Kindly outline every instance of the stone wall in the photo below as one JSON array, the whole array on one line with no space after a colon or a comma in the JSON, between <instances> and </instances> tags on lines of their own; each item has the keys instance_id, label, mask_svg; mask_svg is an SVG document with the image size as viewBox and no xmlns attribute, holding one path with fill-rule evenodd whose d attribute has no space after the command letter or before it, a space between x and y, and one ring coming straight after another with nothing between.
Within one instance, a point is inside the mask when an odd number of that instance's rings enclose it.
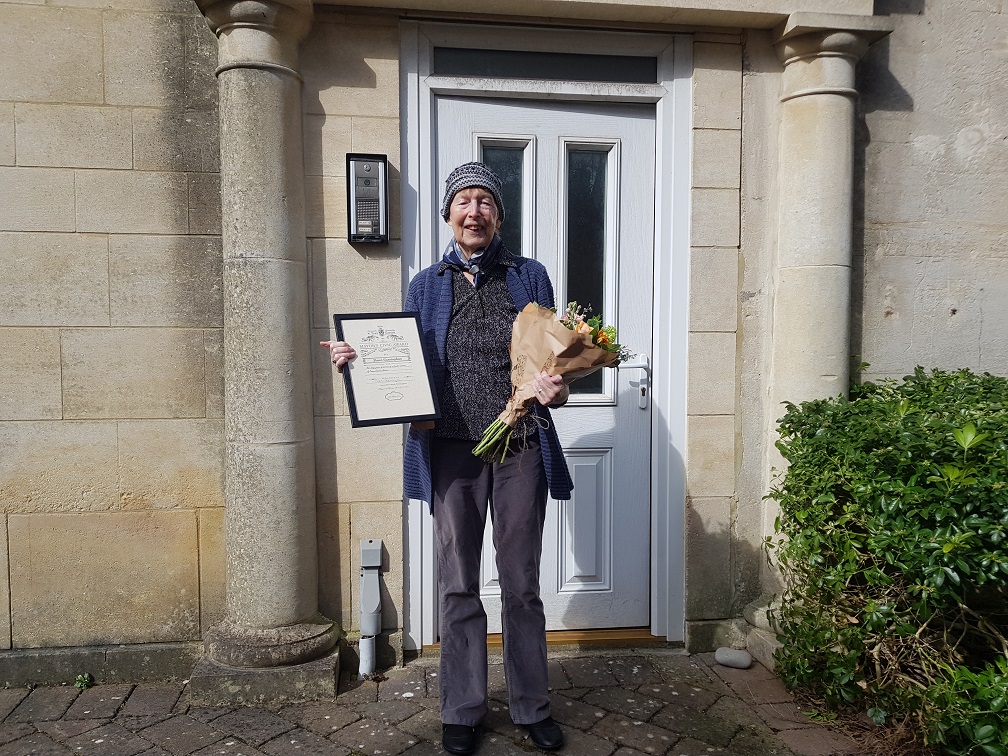
<instances>
[{"instance_id":1,"label":"stone wall","mask_svg":"<svg viewBox=\"0 0 1008 756\"><path fill-rule=\"evenodd\" d=\"M860 157L858 220L861 226L855 234L855 292L862 296L855 302L852 350L870 365L862 378L903 377L916 365L951 369L964 368L1008 374L1008 121L1008 88L1004 87L1008 60L1008 4L1000 0L875 0L876 13L890 16L896 31L872 49L861 65L858 85L862 93L856 155Z\"/></svg>"},{"instance_id":2,"label":"stone wall","mask_svg":"<svg viewBox=\"0 0 1008 756\"><path fill-rule=\"evenodd\" d=\"M58 0L45 4L0 2L0 272L0 505L4 509L0 577L0 647L15 649L124 643L195 641L223 613L223 414L220 216L214 37L190 0L143 0L121 3Z\"/></svg>"}]
</instances>

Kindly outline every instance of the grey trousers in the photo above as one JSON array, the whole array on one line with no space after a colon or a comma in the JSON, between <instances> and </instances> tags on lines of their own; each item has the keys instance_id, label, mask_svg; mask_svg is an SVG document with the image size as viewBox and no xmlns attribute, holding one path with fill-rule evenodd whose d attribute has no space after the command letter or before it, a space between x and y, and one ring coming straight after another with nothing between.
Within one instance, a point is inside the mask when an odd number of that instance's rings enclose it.
<instances>
[{"instance_id":1,"label":"grey trousers","mask_svg":"<svg viewBox=\"0 0 1008 756\"><path fill-rule=\"evenodd\" d=\"M488 464L473 455L474 442L434 439L431 450L433 481L433 515L437 542L440 609L440 672L441 722L476 727L487 712L487 619L479 594L479 578L484 528L489 503L503 604L502 615L505 676L508 690L510 717L515 724L531 724L550 716L544 612L539 593L539 569L547 494L547 483L538 440L501 462Z\"/></svg>"}]
</instances>

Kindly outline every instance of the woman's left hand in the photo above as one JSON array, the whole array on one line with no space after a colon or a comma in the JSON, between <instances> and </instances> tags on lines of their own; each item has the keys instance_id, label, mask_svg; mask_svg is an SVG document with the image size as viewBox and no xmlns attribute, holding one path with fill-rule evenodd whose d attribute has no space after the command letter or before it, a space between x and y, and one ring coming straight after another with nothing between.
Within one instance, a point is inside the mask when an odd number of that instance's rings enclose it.
<instances>
[{"instance_id":1,"label":"woman's left hand","mask_svg":"<svg viewBox=\"0 0 1008 756\"><path fill-rule=\"evenodd\" d=\"M533 380L533 386L537 400L542 406L558 406L565 403L569 395L568 387L560 376L553 376L542 370Z\"/></svg>"}]
</instances>

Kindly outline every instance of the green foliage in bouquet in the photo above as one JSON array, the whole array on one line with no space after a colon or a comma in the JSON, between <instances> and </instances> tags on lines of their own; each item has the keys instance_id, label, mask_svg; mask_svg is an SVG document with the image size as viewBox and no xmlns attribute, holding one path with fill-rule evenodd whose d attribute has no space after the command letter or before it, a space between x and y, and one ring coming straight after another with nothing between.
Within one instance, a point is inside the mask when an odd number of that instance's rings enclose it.
<instances>
[{"instance_id":1,"label":"green foliage in bouquet","mask_svg":"<svg viewBox=\"0 0 1008 756\"><path fill-rule=\"evenodd\" d=\"M887 381L853 387L851 397L787 405L777 446L790 465L768 496L780 504L776 538L767 538L767 547L780 566L785 586L776 620L783 645L777 656L777 672L790 688L800 687L835 707L858 706L878 723L901 723L918 732L925 744L956 754L1008 756L1008 660L1008 378L918 368L901 382Z\"/></svg>"}]
</instances>

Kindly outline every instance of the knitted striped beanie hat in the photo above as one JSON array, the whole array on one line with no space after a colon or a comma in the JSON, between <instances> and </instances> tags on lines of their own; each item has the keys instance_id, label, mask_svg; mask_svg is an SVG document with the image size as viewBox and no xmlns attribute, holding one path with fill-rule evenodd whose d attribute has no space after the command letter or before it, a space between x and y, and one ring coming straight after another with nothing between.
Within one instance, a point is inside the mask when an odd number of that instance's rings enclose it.
<instances>
[{"instance_id":1,"label":"knitted striped beanie hat","mask_svg":"<svg viewBox=\"0 0 1008 756\"><path fill-rule=\"evenodd\" d=\"M483 188L491 193L498 208L500 221L504 220L505 212L501 192L501 180L491 169L481 162L470 162L459 166L451 172L446 180L445 191L441 205L441 213L444 220L449 220L450 206L452 201L457 192L467 188L476 187Z\"/></svg>"}]
</instances>

